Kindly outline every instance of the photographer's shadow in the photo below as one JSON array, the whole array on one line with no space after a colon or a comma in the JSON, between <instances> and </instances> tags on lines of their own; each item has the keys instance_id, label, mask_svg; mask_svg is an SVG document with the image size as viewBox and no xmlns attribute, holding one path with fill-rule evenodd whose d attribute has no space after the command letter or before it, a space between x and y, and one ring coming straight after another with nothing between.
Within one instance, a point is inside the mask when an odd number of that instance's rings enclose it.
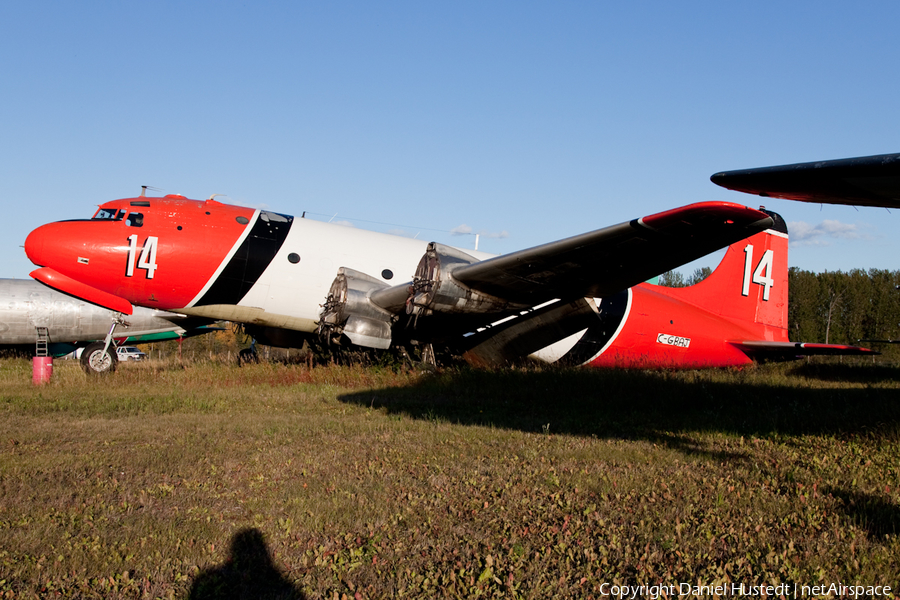
<instances>
[{"instance_id":1,"label":"photographer's shadow","mask_svg":"<svg viewBox=\"0 0 900 600\"><path fill-rule=\"evenodd\" d=\"M239 530L232 538L229 555L225 563L219 566L203 570L196 577L189 593L188 600L237 600L242 599L277 600L300 600L305 598L304 594L275 566L270 555L262 532L253 528Z\"/></svg>"}]
</instances>

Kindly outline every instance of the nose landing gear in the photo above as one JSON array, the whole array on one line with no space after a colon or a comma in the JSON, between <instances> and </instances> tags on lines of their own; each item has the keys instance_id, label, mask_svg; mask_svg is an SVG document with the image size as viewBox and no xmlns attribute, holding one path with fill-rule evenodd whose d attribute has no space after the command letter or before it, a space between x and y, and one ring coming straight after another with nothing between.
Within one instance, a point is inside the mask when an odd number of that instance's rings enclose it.
<instances>
[{"instance_id":1,"label":"nose landing gear","mask_svg":"<svg viewBox=\"0 0 900 600\"><path fill-rule=\"evenodd\" d=\"M111 326L106 337L102 342L98 341L87 346L82 353L80 361L84 371L89 374L105 374L114 372L118 362L115 343L113 339L113 334L117 325L129 326L121 313L116 313L112 320Z\"/></svg>"}]
</instances>

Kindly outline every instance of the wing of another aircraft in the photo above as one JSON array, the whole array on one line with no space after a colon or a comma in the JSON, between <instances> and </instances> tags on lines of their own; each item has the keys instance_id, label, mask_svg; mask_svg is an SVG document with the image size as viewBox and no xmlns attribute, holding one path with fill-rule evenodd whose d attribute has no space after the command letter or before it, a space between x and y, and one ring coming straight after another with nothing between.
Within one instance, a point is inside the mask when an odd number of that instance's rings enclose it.
<instances>
[{"instance_id":1,"label":"wing of another aircraft","mask_svg":"<svg viewBox=\"0 0 900 600\"><path fill-rule=\"evenodd\" d=\"M900 154L885 154L872 156L812 162L721 172L711 175L712 182L728 189L763 196L818 203L841 204L880 207L900 208Z\"/></svg>"}]
</instances>

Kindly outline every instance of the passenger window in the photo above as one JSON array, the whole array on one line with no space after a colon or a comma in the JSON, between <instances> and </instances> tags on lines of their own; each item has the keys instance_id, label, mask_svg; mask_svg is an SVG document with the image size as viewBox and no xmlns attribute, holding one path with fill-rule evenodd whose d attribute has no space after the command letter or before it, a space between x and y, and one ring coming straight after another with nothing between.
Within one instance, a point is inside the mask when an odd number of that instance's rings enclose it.
<instances>
[{"instance_id":1,"label":"passenger window","mask_svg":"<svg viewBox=\"0 0 900 600\"><path fill-rule=\"evenodd\" d=\"M143 223L143 214L141 213L132 212L128 216L126 220L126 225L136 227L142 227Z\"/></svg>"}]
</instances>

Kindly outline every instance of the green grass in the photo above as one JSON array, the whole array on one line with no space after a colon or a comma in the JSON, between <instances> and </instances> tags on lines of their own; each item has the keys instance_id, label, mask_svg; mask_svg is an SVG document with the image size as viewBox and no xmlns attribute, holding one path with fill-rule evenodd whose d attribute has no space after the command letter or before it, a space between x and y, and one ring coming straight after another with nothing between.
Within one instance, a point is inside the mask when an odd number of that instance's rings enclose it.
<instances>
[{"instance_id":1,"label":"green grass","mask_svg":"<svg viewBox=\"0 0 900 600\"><path fill-rule=\"evenodd\" d=\"M432 375L378 368L148 364L123 366L111 379L88 378L74 365L57 360L51 384L33 387L29 362L0 360L0 597L170 598L215 597L224 590L255 598L264 588L274 597L600 597L600 584L855 583L900 587L900 369L869 364L803 363L728 371L447 370Z\"/></svg>"}]
</instances>

